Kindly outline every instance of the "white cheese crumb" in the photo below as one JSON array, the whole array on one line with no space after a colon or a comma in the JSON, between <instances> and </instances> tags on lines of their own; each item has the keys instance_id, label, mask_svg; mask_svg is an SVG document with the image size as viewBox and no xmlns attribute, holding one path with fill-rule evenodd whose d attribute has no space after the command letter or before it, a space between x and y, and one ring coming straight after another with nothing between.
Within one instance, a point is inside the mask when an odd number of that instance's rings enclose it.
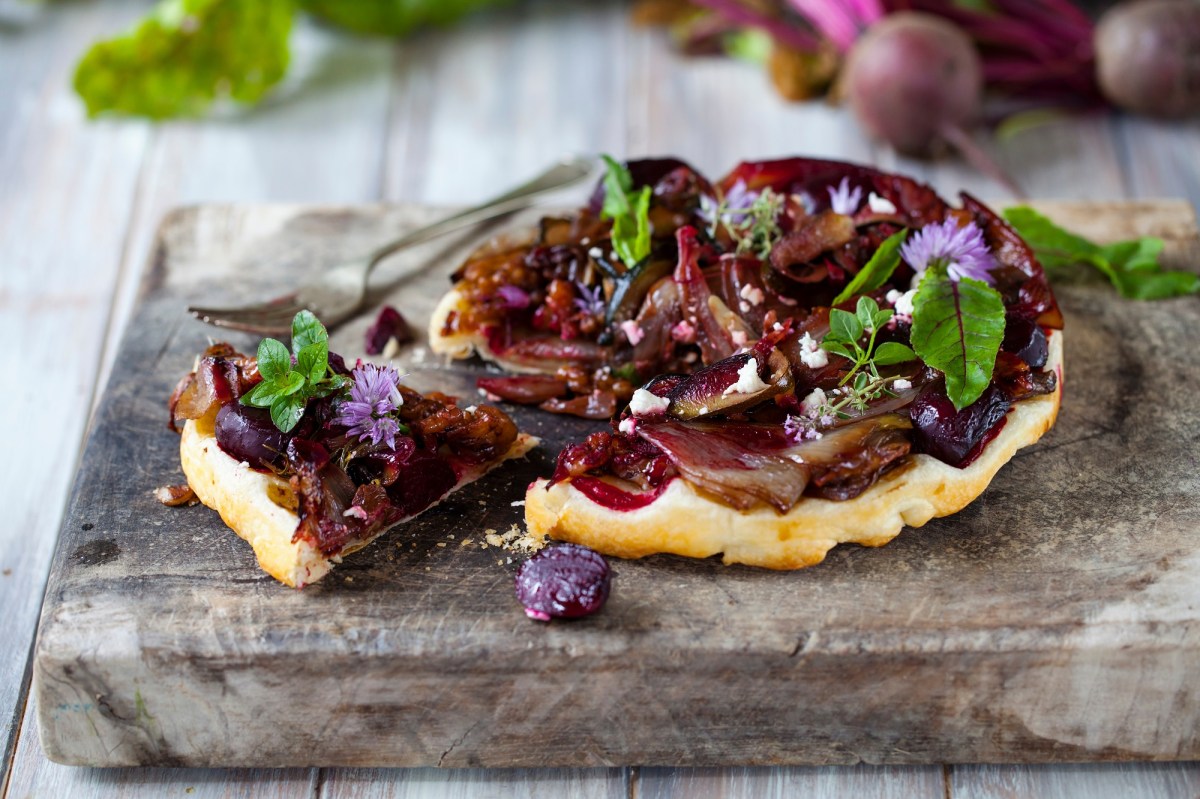
<instances>
[{"instance_id":1,"label":"white cheese crumb","mask_svg":"<svg viewBox=\"0 0 1200 799\"><path fill-rule=\"evenodd\" d=\"M636 420L632 417L627 417L619 423L618 428L621 433L628 434L633 434L636 429Z\"/></svg>"},{"instance_id":2,"label":"white cheese crumb","mask_svg":"<svg viewBox=\"0 0 1200 799\"><path fill-rule=\"evenodd\" d=\"M828 354L811 336L808 332L805 332L799 343L800 345L800 357L805 366L811 369L819 369L828 365Z\"/></svg>"},{"instance_id":3,"label":"white cheese crumb","mask_svg":"<svg viewBox=\"0 0 1200 799\"><path fill-rule=\"evenodd\" d=\"M913 312L913 300L917 291L914 289L906 292L896 299L893 305L896 314L900 316L911 316Z\"/></svg>"},{"instance_id":4,"label":"white cheese crumb","mask_svg":"<svg viewBox=\"0 0 1200 799\"><path fill-rule=\"evenodd\" d=\"M745 300L741 300L739 303L739 310L744 314L749 312L751 308L751 304Z\"/></svg>"},{"instance_id":5,"label":"white cheese crumb","mask_svg":"<svg viewBox=\"0 0 1200 799\"><path fill-rule=\"evenodd\" d=\"M465 413L472 414L477 411L477 405L469 405L464 410Z\"/></svg>"},{"instance_id":6,"label":"white cheese crumb","mask_svg":"<svg viewBox=\"0 0 1200 799\"><path fill-rule=\"evenodd\" d=\"M746 332L742 330L732 330L730 334L732 342L737 348L745 348L748 340Z\"/></svg>"},{"instance_id":7,"label":"white cheese crumb","mask_svg":"<svg viewBox=\"0 0 1200 799\"><path fill-rule=\"evenodd\" d=\"M513 507L520 507L526 504L525 500L512 501L514 502L509 504Z\"/></svg>"},{"instance_id":8,"label":"white cheese crumb","mask_svg":"<svg viewBox=\"0 0 1200 799\"><path fill-rule=\"evenodd\" d=\"M630 344L636 346L644 337L644 332L635 320L628 320L621 323L620 328L625 334Z\"/></svg>"},{"instance_id":9,"label":"white cheese crumb","mask_svg":"<svg viewBox=\"0 0 1200 799\"><path fill-rule=\"evenodd\" d=\"M901 378L893 381L892 387L897 391L904 391L912 388L912 382L906 379Z\"/></svg>"},{"instance_id":10,"label":"white cheese crumb","mask_svg":"<svg viewBox=\"0 0 1200 799\"><path fill-rule=\"evenodd\" d=\"M691 343L695 341L696 330L687 320L682 320L674 326L671 331L671 335L674 340L686 343Z\"/></svg>"},{"instance_id":11,"label":"white cheese crumb","mask_svg":"<svg viewBox=\"0 0 1200 799\"><path fill-rule=\"evenodd\" d=\"M760 377L758 373L758 364L756 359L750 358L738 372L738 381L724 389L723 395L756 393L769 387Z\"/></svg>"},{"instance_id":12,"label":"white cheese crumb","mask_svg":"<svg viewBox=\"0 0 1200 799\"><path fill-rule=\"evenodd\" d=\"M804 414L810 418L816 418L822 406L827 405L827 395L822 389L816 388L805 397L801 403L801 409Z\"/></svg>"},{"instance_id":13,"label":"white cheese crumb","mask_svg":"<svg viewBox=\"0 0 1200 799\"><path fill-rule=\"evenodd\" d=\"M894 306L898 299L902 296L902 292L893 288L887 292L885 296L886 302Z\"/></svg>"},{"instance_id":14,"label":"white cheese crumb","mask_svg":"<svg viewBox=\"0 0 1200 799\"><path fill-rule=\"evenodd\" d=\"M763 291L757 287L746 283L739 292L739 296L743 299L746 300L752 305L758 305L762 304L765 298Z\"/></svg>"},{"instance_id":15,"label":"white cheese crumb","mask_svg":"<svg viewBox=\"0 0 1200 799\"><path fill-rule=\"evenodd\" d=\"M657 396L645 389L640 388L635 391L630 403L630 411L635 417L640 417L664 413L670 404L670 400L666 398Z\"/></svg>"},{"instance_id":16,"label":"white cheese crumb","mask_svg":"<svg viewBox=\"0 0 1200 799\"><path fill-rule=\"evenodd\" d=\"M603 255L603 251L598 247L591 247L588 251L589 256L594 259L600 259Z\"/></svg>"},{"instance_id":17,"label":"white cheese crumb","mask_svg":"<svg viewBox=\"0 0 1200 799\"><path fill-rule=\"evenodd\" d=\"M872 192L868 198L868 206L873 213L882 214L892 214L896 213L898 209L891 201Z\"/></svg>"}]
</instances>

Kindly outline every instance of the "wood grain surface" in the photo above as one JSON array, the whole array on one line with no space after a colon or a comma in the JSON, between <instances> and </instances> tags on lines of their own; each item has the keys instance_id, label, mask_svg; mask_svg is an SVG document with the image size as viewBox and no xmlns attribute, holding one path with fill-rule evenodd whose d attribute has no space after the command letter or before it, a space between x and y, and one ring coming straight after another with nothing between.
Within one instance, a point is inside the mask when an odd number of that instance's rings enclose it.
<instances>
[{"instance_id":1,"label":"wood grain surface","mask_svg":"<svg viewBox=\"0 0 1200 799\"><path fill-rule=\"evenodd\" d=\"M559 447L602 425L516 408L520 425L545 441L538 453L495 473L349 559L325 581L302 592L287 590L259 572L247 547L204 507L168 511L150 496L156 486L177 480L177 440L163 428L163 401L211 332L180 314L187 300L219 302L287 286L346 252L360 251L437 214L413 207L341 208L211 206L186 209L168 216L79 473L52 568L35 668L43 745L52 759L83 765L245 765L553 766L1184 759L1198 755L1195 581L1200 575L1200 516L1196 472L1177 468L1189 458L1200 364L1188 343L1200 336L1196 302L1129 303L1093 280L1059 284L1068 320L1066 398L1058 427L1043 442L1017 456L975 504L878 550L840 547L822 566L783 574L670 557L615 562L617 588L604 613L576 624L539 625L524 619L511 594L514 557L481 545L485 530L520 524L524 486L549 470ZM1195 262L1200 241L1187 204L1066 204L1053 209L1060 222L1099 238L1152 234L1168 239L1171 264ZM462 251L428 247L392 265L398 277L378 292L422 325ZM440 364L420 343L397 358L413 386L471 396L481 364ZM352 359L361 353L362 318L334 334L332 346ZM1139 412L1144 396L1155 396L1154 414ZM306 720L297 724L298 685Z\"/></svg>"},{"instance_id":2,"label":"wood grain surface","mask_svg":"<svg viewBox=\"0 0 1200 799\"><path fill-rule=\"evenodd\" d=\"M0 529L0 632L0 794L7 796L166 796L192 790L203 796L318 796L342 773L337 769L303 772L216 770L91 770L59 766L44 759L36 733L36 701L25 702L30 650L44 581L90 405L120 342L161 215L177 204L219 200L472 202L517 182L562 152L607 150L616 154L680 153L706 170L721 171L738 158L796 154L854 158L919 176L948 194L964 188L980 196L1001 196L1000 188L953 160L924 164L868 142L839 108L778 102L753 65L673 56L661 34L629 28L621 0L575 4L547 0L398 43L357 38L302 23L293 37L295 78L260 109L155 127L135 121L87 122L68 85L75 58L88 41L120 30L146 11L145 0L105 0L101 4L0 4L0 331L17 345L0 353L5 375L28 374L54 363L53 390L4 391L0 403L10 446L27 456L0 469L0 505L13 509ZM1178 197L1200 204L1200 121L1165 123L1119 116L1066 119L984 144L1034 196L1098 199ZM1195 796L1200 765L1146 764L1035 767L955 766L945 768L946 796ZM510 782L510 772L450 772L433 779L405 770L355 770L355 783L380 795L490 796L492 781ZM823 796L883 796L923 767L824 769ZM780 784L772 769L713 771L720 795L756 797ZM526 772L529 795L540 785L539 772ZM579 779L608 781L607 771L592 771ZM69 296L73 312L56 311Z\"/></svg>"}]
</instances>

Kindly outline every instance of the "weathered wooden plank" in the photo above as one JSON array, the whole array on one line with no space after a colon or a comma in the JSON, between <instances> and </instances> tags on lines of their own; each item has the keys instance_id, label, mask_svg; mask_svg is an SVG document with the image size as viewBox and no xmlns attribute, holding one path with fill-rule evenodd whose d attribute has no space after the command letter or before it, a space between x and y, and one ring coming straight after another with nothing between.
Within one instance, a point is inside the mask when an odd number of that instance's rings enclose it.
<instances>
[{"instance_id":1,"label":"weathered wooden plank","mask_svg":"<svg viewBox=\"0 0 1200 799\"><path fill-rule=\"evenodd\" d=\"M692 797L721 797L725 799L787 799L792 796L810 799L839 799L844 796L859 799L943 799L945 792L943 769L939 766L917 767L860 765L852 767L801 768L795 767L706 769L677 768L673 769L646 768L637 770L635 796L639 799L688 799Z\"/></svg>"},{"instance_id":2,"label":"weathered wooden plank","mask_svg":"<svg viewBox=\"0 0 1200 799\"><path fill-rule=\"evenodd\" d=\"M540 770L512 769L330 769L322 781L319 799L517 799L521 797L569 797L573 799L625 799L629 796L627 769L544 769Z\"/></svg>"},{"instance_id":3,"label":"weathered wooden plank","mask_svg":"<svg viewBox=\"0 0 1200 799\"><path fill-rule=\"evenodd\" d=\"M1196 678L1188 598L1198 543L1190 475L1172 468L1179 437L1157 435L1159 422L1123 411L1127 370L1143 368L1139 391L1167 381L1154 418L1185 426L1181 403L1200 370L1187 367L1192 305L1117 302L1109 289L1090 282L1060 287L1070 326L1068 363L1088 380L1071 384L1058 431L1005 469L980 503L879 550L843 549L812 571L785 575L668 558L616 563L620 588L602 615L574 625L534 626L514 611L509 570L484 549L436 546L446 535L506 526L521 513L508 505L579 424L519 411L521 422L546 439L547 453L504 470L346 563L331 579L303 592L286 591L258 574L243 545L203 508L166 512L147 495L174 470L174 439L161 431L162 400L207 331L178 321L182 297L234 291L222 278L254 263L261 281L320 263L329 253L428 217L403 210L207 209L178 214L165 229L150 296L133 327L70 511L68 533L56 560L39 657L40 717L51 755L75 762L516 765L642 763L918 762L936 760L1183 757L1194 751L1194 703L1174 700ZM1086 206L1059 217L1081 232L1104 238L1131 232L1128 209ZM452 259L400 287L393 300L419 321L436 298ZM1195 257L1196 237L1177 204L1150 214L1176 262ZM470 393L474 374L469 367L434 371L412 351L403 361L419 388L437 382ZM284 729L282 686L306 685L320 728ZM1150 344L1184 354L1166 373L1136 349ZM1111 491L1113 462L1149 489L1137 495ZM352 326L334 335L334 347L354 357L362 340ZM1050 487L1032 496L1025 482L1035 478ZM125 447L140 453L131 470Z\"/></svg>"},{"instance_id":4,"label":"weathered wooden plank","mask_svg":"<svg viewBox=\"0 0 1200 799\"><path fill-rule=\"evenodd\" d=\"M956 766L951 773L948 796L954 799L1022 799L1027 796L1042 799L1126 799L1133 796L1142 799L1170 799L1200 795L1200 770L1195 763L1125 763L1121 764L1064 764L1054 765Z\"/></svg>"},{"instance_id":5,"label":"weathered wooden plank","mask_svg":"<svg viewBox=\"0 0 1200 799\"><path fill-rule=\"evenodd\" d=\"M31 727L31 734L23 735L19 760L13 770L6 795L15 799L38 797L69 797L73 799L159 799L166 796L184 796L188 799L317 799L318 773L316 769L189 769L167 768L129 769L94 769L58 765L46 759Z\"/></svg>"},{"instance_id":6,"label":"weathered wooden plank","mask_svg":"<svg viewBox=\"0 0 1200 799\"><path fill-rule=\"evenodd\" d=\"M1200 120L1161 121L1124 115L1117 118L1114 124L1118 126L1122 167L1130 195L1137 198L1176 197L1186 198L1195 208L1200 208L1200 159L1195 155L1200 147Z\"/></svg>"},{"instance_id":7,"label":"weathered wooden plank","mask_svg":"<svg viewBox=\"0 0 1200 799\"><path fill-rule=\"evenodd\" d=\"M23 707L26 666L49 562L88 413L138 171L149 134L145 125L94 124L83 134L82 110L69 89L70 68L85 44L104 31L124 24L142 9L136 1L64 7L49 4L29 13L25 25L0 28L0 191L0 336L8 344L0 349L0 373L6 374L2 405L8 456L0 461L0 506L6 508L6 523L0 526L0 721L0 786L3 782Z\"/></svg>"}]
</instances>

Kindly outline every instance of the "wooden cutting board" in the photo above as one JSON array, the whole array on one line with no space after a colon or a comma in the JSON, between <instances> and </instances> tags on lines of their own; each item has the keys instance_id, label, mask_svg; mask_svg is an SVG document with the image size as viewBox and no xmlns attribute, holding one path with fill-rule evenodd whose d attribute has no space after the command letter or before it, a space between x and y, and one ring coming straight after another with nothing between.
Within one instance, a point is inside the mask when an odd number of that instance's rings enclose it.
<instances>
[{"instance_id":1,"label":"wooden cutting board","mask_svg":"<svg viewBox=\"0 0 1200 799\"><path fill-rule=\"evenodd\" d=\"M1086 277L1056 286L1067 318L1065 403L1056 429L1005 467L984 495L960 514L905 533L885 548L839 547L817 567L786 574L666 556L614 562L615 590L603 613L583 621L543 624L526 619L512 593L516 556L480 542L521 520L524 487L548 472L560 445L597 425L518 409L517 420L546 443L528 462L511 464L347 560L324 581L297 593L259 572L249 548L204 507L170 509L157 504L152 489L180 481L176 436L166 429L166 397L214 332L183 314L188 301L216 304L272 295L327 265L437 216L431 208L200 207L178 210L163 223L141 295L84 453L49 581L34 667L42 744L53 761L87 765L272 766L296 765L583 766L634 764L785 764L1182 759L1200 758L1200 299L1131 303ZM1060 222L1103 241L1148 233L1165 237L1172 266L1196 269L1200 248L1192 209L1182 202L1132 204L1044 204ZM404 256L381 294L423 325L466 240ZM445 387L470 396L480 365L444 366L419 344L400 358L417 388ZM351 358L360 354L365 318L334 333L332 346ZM433 271L402 276L423 263ZM229 337L246 350L253 339Z\"/></svg>"}]
</instances>

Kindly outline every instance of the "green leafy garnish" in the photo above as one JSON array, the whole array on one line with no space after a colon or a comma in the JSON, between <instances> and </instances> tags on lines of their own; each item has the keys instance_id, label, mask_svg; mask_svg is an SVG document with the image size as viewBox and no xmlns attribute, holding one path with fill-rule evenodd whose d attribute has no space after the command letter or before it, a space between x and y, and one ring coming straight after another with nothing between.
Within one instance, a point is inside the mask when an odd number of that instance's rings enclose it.
<instances>
[{"instance_id":1,"label":"green leafy garnish","mask_svg":"<svg viewBox=\"0 0 1200 799\"><path fill-rule=\"evenodd\" d=\"M261 341L257 351L258 372L264 379L249 392L241 397L241 402L254 407L269 408L273 423L283 432L290 432L301 419L309 399L327 396L348 386L350 382L346 377L330 373L327 330L312 313L306 310L295 315L292 325L292 351L277 340L268 338Z\"/></svg>"},{"instance_id":2,"label":"green leafy garnish","mask_svg":"<svg viewBox=\"0 0 1200 799\"><path fill-rule=\"evenodd\" d=\"M933 264L926 270L913 301L912 348L925 364L944 373L948 397L958 411L975 402L989 385L1005 330L1005 307L1000 294L984 282L970 278L952 279L943 265Z\"/></svg>"},{"instance_id":3,"label":"green leafy garnish","mask_svg":"<svg viewBox=\"0 0 1200 799\"><path fill-rule=\"evenodd\" d=\"M604 178L605 196L600 217L613 220L611 240L615 252L628 269L633 269L649 255L651 247L649 216L649 207L652 189L646 185L634 193L632 177L628 169L607 155L602 155L607 171Z\"/></svg>"},{"instance_id":4,"label":"green leafy garnish","mask_svg":"<svg viewBox=\"0 0 1200 799\"><path fill-rule=\"evenodd\" d=\"M332 23L358 33L371 35L404 36L426 25L441 26L451 24L467 14L481 9L507 4L510 0L300 0L301 8Z\"/></svg>"},{"instance_id":5,"label":"green leafy garnish","mask_svg":"<svg viewBox=\"0 0 1200 799\"><path fill-rule=\"evenodd\" d=\"M1033 248L1039 260L1047 270L1062 271L1081 264L1093 267L1108 279L1122 297L1150 301L1200 292L1200 276L1189 272L1164 270L1159 261L1164 242L1159 238L1147 237L1105 245L1099 245L1060 228L1043 215L1025 205L1004 210L1004 217Z\"/></svg>"},{"instance_id":6,"label":"green leafy garnish","mask_svg":"<svg viewBox=\"0 0 1200 799\"><path fill-rule=\"evenodd\" d=\"M822 349L850 360L853 365L838 384L843 386L854 378L856 389L862 381L857 378L865 378L870 382L881 380L877 367L893 365L915 360L917 356L908 346L895 342L885 342L876 347L876 340L879 330L889 322L894 314L892 309L881 309L871 297L860 297L854 314L837 308L830 310L830 329L822 341ZM865 346L861 341L866 336Z\"/></svg>"},{"instance_id":7,"label":"green leafy garnish","mask_svg":"<svg viewBox=\"0 0 1200 799\"><path fill-rule=\"evenodd\" d=\"M255 103L284 76L289 60L288 39L294 12L293 0L164 0L128 33L96 44L83 56L75 71L74 87L84 100L90 117L108 111L159 119L202 114L214 100L225 96L244 103Z\"/></svg>"},{"instance_id":8,"label":"green leafy garnish","mask_svg":"<svg viewBox=\"0 0 1200 799\"><path fill-rule=\"evenodd\" d=\"M833 300L832 305L837 305L858 294L865 294L875 291L886 283L901 261L900 250L908 235L908 229L902 229L885 240L864 266Z\"/></svg>"}]
</instances>

